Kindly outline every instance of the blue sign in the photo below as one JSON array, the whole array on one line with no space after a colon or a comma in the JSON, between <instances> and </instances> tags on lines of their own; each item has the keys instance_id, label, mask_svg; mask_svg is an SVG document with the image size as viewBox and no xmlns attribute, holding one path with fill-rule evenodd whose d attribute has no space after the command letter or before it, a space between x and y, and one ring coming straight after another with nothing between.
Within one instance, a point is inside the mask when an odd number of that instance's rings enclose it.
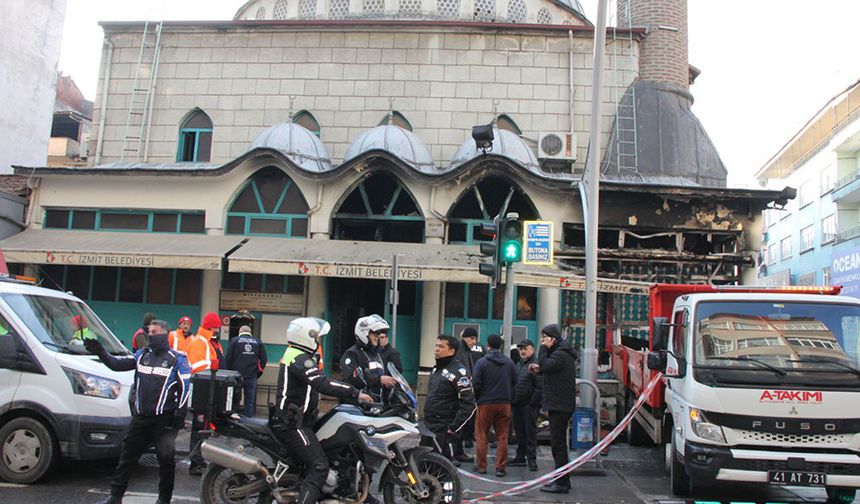
<instances>
[{"instance_id":1,"label":"blue sign","mask_svg":"<svg viewBox=\"0 0 860 504\"><path fill-rule=\"evenodd\" d=\"M553 262L553 223L550 221L525 221L523 238L524 240L524 249L523 262L527 264L536 264L551 265Z\"/></svg>"},{"instance_id":2,"label":"blue sign","mask_svg":"<svg viewBox=\"0 0 860 504\"><path fill-rule=\"evenodd\" d=\"M832 285L843 285L842 294L860 298L860 247L855 247L833 257L832 262L831 273L832 277L831 282Z\"/></svg>"}]
</instances>

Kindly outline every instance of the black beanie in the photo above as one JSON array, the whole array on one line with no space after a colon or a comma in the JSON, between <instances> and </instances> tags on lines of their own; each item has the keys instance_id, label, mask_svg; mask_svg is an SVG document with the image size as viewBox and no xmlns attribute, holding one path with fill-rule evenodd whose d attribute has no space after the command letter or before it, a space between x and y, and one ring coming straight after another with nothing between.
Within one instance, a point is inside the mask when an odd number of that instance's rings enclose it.
<instances>
[{"instance_id":1,"label":"black beanie","mask_svg":"<svg viewBox=\"0 0 860 504\"><path fill-rule=\"evenodd\" d=\"M544 327L540 332L544 334L553 338L558 342L562 339L561 331L558 324L552 323L554 324L549 324Z\"/></svg>"}]
</instances>

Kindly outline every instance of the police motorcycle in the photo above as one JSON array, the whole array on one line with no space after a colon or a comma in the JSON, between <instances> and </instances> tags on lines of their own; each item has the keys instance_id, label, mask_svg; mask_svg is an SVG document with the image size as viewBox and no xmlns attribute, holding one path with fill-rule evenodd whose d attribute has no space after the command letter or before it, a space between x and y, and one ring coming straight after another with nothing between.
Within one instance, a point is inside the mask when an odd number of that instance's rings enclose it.
<instances>
[{"instance_id":1,"label":"police motorcycle","mask_svg":"<svg viewBox=\"0 0 860 504\"><path fill-rule=\"evenodd\" d=\"M416 422L417 400L403 376L389 362L388 371L398 384L392 388L387 407L377 403L340 404L319 418L313 428L330 462L330 470L319 501L325 504L357 504L363 502L371 491L373 475L379 475L378 490L385 504L403 503L424 504L460 504L463 489L457 470L449 460L435 452L433 448L417 445L422 436L433 437L432 432ZM202 456L210 463L202 481L201 500L204 504L250 503L295 503L298 499L304 467L294 459L270 428L267 420L250 418L233 414L222 414L213 420L214 431L200 446Z\"/></svg>"}]
</instances>

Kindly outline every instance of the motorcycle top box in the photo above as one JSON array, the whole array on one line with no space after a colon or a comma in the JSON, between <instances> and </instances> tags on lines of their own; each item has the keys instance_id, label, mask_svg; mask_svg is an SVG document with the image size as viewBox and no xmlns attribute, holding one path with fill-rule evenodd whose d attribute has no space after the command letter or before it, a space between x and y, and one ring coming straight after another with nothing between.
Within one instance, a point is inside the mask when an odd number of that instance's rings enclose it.
<instances>
[{"instance_id":1,"label":"motorcycle top box","mask_svg":"<svg viewBox=\"0 0 860 504\"><path fill-rule=\"evenodd\" d=\"M242 377L238 372L229 370L218 370L216 371L206 371L195 374L191 377L192 390L190 408L196 414L204 414L211 418L227 416L237 411L238 405L238 394L241 389Z\"/></svg>"}]
</instances>

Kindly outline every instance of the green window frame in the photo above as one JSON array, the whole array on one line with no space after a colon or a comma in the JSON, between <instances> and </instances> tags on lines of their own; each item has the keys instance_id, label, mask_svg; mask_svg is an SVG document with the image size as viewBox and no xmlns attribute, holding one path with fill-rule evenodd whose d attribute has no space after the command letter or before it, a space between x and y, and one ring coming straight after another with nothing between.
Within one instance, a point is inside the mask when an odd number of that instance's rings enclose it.
<instances>
[{"instance_id":1,"label":"green window frame","mask_svg":"<svg viewBox=\"0 0 860 504\"><path fill-rule=\"evenodd\" d=\"M306 238L309 230L309 217L307 211L309 207L297 186L293 187L293 181L285 173L274 167L267 167L259 171L241 188L227 213L227 225L226 234L231 235ZM264 180L267 175L285 179L284 184L273 205L267 208L258 180ZM284 232L278 233L253 231L253 225L267 221L276 222L283 222ZM256 211L238 211L234 210L245 193L249 188L252 192ZM287 196L293 188L296 196L301 200L289 202L292 206L306 209L304 213L279 213L280 208L287 203ZM305 233L299 233L303 226Z\"/></svg>"},{"instance_id":2,"label":"green window frame","mask_svg":"<svg viewBox=\"0 0 860 504\"><path fill-rule=\"evenodd\" d=\"M176 158L177 162L208 162L211 157L211 152L213 133L213 123L207 114L198 108L188 114L180 127L177 148L177 153Z\"/></svg>"},{"instance_id":3,"label":"green window frame","mask_svg":"<svg viewBox=\"0 0 860 504\"><path fill-rule=\"evenodd\" d=\"M119 209L59 208L46 208L42 227L49 229L86 230L121 232L154 232L178 234L205 234L205 213L200 211L168 211L154 210L138 211ZM118 227L104 223L115 216L141 217L141 227ZM170 226L170 221L175 219L175 223Z\"/></svg>"},{"instance_id":4,"label":"green window frame","mask_svg":"<svg viewBox=\"0 0 860 504\"><path fill-rule=\"evenodd\" d=\"M42 283L50 287L57 287L65 291L72 290L74 294L81 299L87 301L121 302L125 303L144 304L183 305L194 306L200 305L202 293L202 270L109 267L93 266L46 265L41 267ZM166 271L170 275L169 298L166 302L151 301L153 294L151 285L153 276ZM137 276L142 270L142 291L140 295L140 301L131 301L123 300L123 277ZM95 296L96 275L104 272L113 273L114 279L113 296ZM179 297L191 295L192 299L178 299L177 292L178 284L182 292ZM73 274L79 275L77 286L72 281ZM51 280L46 284L46 276ZM72 287L84 287L76 290Z\"/></svg>"}]
</instances>

